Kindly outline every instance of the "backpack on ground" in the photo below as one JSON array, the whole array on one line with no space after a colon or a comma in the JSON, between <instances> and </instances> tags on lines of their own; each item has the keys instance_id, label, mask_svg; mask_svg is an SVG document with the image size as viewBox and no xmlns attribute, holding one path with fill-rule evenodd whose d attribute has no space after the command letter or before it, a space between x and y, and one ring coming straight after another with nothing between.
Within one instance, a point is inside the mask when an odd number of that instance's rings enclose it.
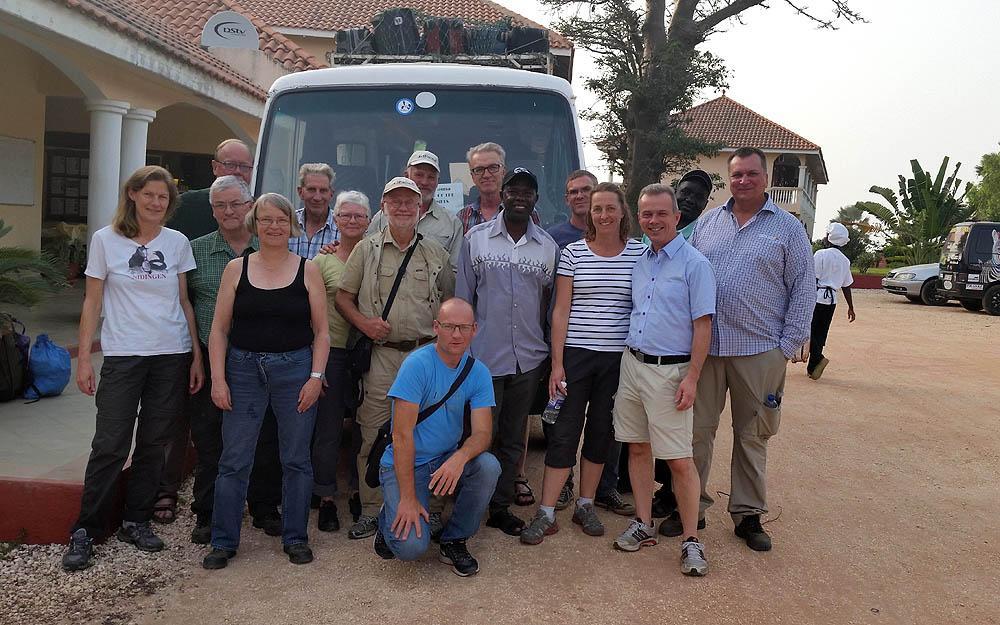
<instances>
[{"instance_id":1,"label":"backpack on ground","mask_svg":"<svg viewBox=\"0 0 1000 625\"><path fill-rule=\"evenodd\" d=\"M4 314L0 319L0 401L9 401L21 395L27 379L27 355L30 339L25 333L25 326L14 318Z\"/></svg>"},{"instance_id":2,"label":"backpack on ground","mask_svg":"<svg viewBox=\"0 0 1000 625\"><path fill-rule=\"evenodd\" d=\"M71 361L69 352L64 348L53 343L46 334L40 334L36 339L34 346L31 350L28 362L29 381L26 386L24 393L24 399L35 401L43 397L60 395L69 382L71 370Z\"/></svg>"}]
</instances>

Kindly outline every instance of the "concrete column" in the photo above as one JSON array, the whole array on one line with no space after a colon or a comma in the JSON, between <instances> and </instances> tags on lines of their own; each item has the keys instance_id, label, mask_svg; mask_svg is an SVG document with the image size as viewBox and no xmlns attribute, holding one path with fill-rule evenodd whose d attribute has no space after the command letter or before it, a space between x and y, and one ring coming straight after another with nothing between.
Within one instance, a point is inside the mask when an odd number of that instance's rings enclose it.
<instances>
[{"instance_id":1,"label":"concrete column","mask_svg":"<svg viewBox=\"0 0 1000 625\"><path fill-rule=\"evenodd\" d=\"M798 187L802 189L806 189L806 177L808 173L806 165L799 165L798 183Z\"/></svg>"},{"instance_id":2,"label":"concrete column","mask_svg":"<svg viewBox=\"0 0 1000 625\"><path fill-rule=\"evenodd\" d=\"M119 196L119 177L121 153L122 121L129 108L129 103L121 101L107 100L86 100L85 105L90 114L90 128L88 218L88 241L95 231L105 226L109 225L116 209Z\"/></svg>"},{"instance_id":3,"label":"concrete column","mask_svg":"<svg viewBox=\"0 0 1000 625\"><path fill-rule=\"evenodd\" d=\"M131 108L124 118L122 136L119 180L121 186L134 171L146 164L146 151L148 130L149 124L156 118L156 111L145 109Z\"/></svg>"}]
</instances>

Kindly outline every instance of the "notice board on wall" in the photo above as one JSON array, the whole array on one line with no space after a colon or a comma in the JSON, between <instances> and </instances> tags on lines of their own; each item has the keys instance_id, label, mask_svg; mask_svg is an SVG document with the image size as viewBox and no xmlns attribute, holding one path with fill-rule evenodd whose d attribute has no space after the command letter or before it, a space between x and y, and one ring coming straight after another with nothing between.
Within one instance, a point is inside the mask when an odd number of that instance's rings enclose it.
<instances>
[{"instance_id":1,"label":"notice board on wall","mask_svg":"<svg viewBox=\"0 0 1000 625\"><path fill-rule=\"evenodd\" d=\"M35 171L35 142L28 140L0 135L0 204L17 205L33 205L35 201L34 195L36 182Z\"/></svg>"}]
</instances>

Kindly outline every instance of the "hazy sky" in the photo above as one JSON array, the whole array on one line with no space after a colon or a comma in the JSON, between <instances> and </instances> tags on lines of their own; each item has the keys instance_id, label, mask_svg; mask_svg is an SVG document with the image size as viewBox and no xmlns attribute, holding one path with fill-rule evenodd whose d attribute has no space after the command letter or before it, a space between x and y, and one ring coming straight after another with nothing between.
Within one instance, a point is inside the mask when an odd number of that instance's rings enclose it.
<instances>
[{"instance_id":1,"label":"hazy sky","mask_svg":"<svg viewBox=\"0 0 1000 625\"><path fill-rule=\"evenodd\" d=\"M821 146L831 182L818 188L816 230L820 233L839 207L861 200L879 200L867 190L874 184L896 188L898 174L910 172L909 159L916 158L934 175L944 156L951 156L950 168L961 161L960 179L975 181L974 169L983 154L1000 150L1000 11L1000 0L853 0L851 4L863 13L870 23L841 26L839 31L818 31L807 19L797 16L782 0L770 0L771 9L752 9L744 14L744 24L730 23L727 31L716 34L702 47L724 58L731 73L727 95ZM574 70L579 110L595 102L593 95L583 89L581 79L594 70L587 53L578 50ZM552 20L537 0L499 0L503 5L546 25ZM587 145L588 166L601 170L601 152ZM810 0L809 7L818 12L829 7L827 0ZM706 92L700 102L720 95ZM584 128L585 142L590 130Z\"/></svg>"}]
</instances>

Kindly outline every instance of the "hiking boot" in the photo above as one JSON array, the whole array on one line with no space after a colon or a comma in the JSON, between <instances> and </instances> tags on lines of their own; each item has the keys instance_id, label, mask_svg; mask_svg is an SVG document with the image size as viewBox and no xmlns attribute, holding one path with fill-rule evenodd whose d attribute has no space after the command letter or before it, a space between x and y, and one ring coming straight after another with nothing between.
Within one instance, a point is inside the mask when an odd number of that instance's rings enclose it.
<instances>
[{"instance_id":1,"label":"hiking boot","mask_svg":"<svg viewBox=\"0 0 1000 625\"><path fill-rule=\"evenodd\" d=\"M132 544L142 551L149 552L157 552L162 550L165 546L162 540L156 536L151 527L148 521L144 523L130 523L119 528L116 535L119 541Z\"/></svg>"},{"instance_id":2,"label":"hiking boot","mask_svg":"<svg viewBox=\"0 0 1000 625\"><path fill-rule=\"evenodd\" d=\"M659 534L668 537L676 537L683 535L683 527L678 510L673 510L660 524L658 530ZM705 518L697 520L697 530L705 529L706 525Z\"/></svg>"},{"instance_id":3,"label":"hiking boot","mask_svg":"<svg viewBox=\"0 0 1000 625\"><path fill-rule=\"evenodd\" d=\"M440 538L444 528L444 525L441 512L431 512L429 515L428 522L431 540L434 542L440 542Z\"/></svg>"},{"instance_id":4,"label":"hiking boot","mask_svg":"<svg viewBox=\"0 0 1000 625\"><path fill-rule=\"evenodd\" d=\"M378 528L378 522L377 517L373 516L362 515L352 526L348 532L348 538L353 539L362 539L370 537L374 535Z\"/></svg>"},{"instance_id":5,"label":"hiking boot","mask_svg":"<svg viewBox=\"0 0 1000 625\"><path fill-rule=\"evenodd\" d=\"M528 526L524 528L520 535L520 542L527 545L537 545L543 542L545 536L553 535L560 530L556 519L549 520L548 517L542 510L538 509Z\"/></svg>"},{"instance_id":6,"label":"hiking boot","mask_svg":"<svg viewBox=\"0 0 1000 625\"><path fill-rule=\"evenodd\" d=\"M605 533L605 527L597 515L593 504L584 504L586 505L576 507L572 518L572 522L581 526L584 533L590 536L603 536Z\"/></svg>"},{"instance_id":7,"label":"hiking boot","mask_svg":"<svg viewBox=\"0 0 1000 625\"><path fill-rule=\"evenodd\" d=\"M236 555L236 551L217 548L213 548L211 552L204 557L202 564L203 568L210 570L215 570L224 568L228 565L228 561Z\"/></svg>"},{"instance_id":8,"label":"hiking boot","mask_svg":"<svg viewBox=\"0 0 1000 625\"><path fill-rule=\"evenodd\" d=\"M636 510L634 505L624 500L620 493L616 490L612 490L607 495L597 496L594 500L594 504L598 507L602 508L623 516L630 516L634 515Z\"/></svg>"},{"instance_id":9,"label":"hiking boot","mask_svg":"<svg viewBox=\"0 0 1000 625\"><path fill-rule=\"evenodd\" d=\"M441 562L452 566L453 572L457 575L463 577L474 575L479 572L479 566L477 561L469 552L466 545L466 540L458 540L441 542L439 559Z\"/></svg>"},{"instance_id":10,"label":"hiking boot","mask_svg":"<svg viewBox=\"0 0 1000 625\"><path fill-rule=\"evenodd\" d=\"M326 532L335 532L340 530L340 524L336 504L332 501L321 501L318 510L317 528L321 531Z\"/></svg>"},{"instance_id":11,"label":"hiking boot","mask_svg":"<svg viewBox=\"0 0 1000 625\"><path fill-rule=\"evenodd\" d=\"M763 529L761 524L759 515L749 515L744 517L739 524L734 528L735 535L745 540L748 547L755 551L770 551L772 547L771 538Z\"/></svg>"},{"instance_id":12,"label":"hiking boot","mask_svg":"<svg viewBox=\"0 0 1000 625\"><path fill-rule=\"evenodd\" d=\"M198 520L191 533L191 542L194 544L204 545L210 543L211 535L211 522Z\"/></svg>"},{"instance_id":13,"label":"hiking boot","mask_svg":"<svg viewBox=\"0 0 1000 625\"><path fill-rule=\"evenodd\" d=\"M298 565L311 563L313 560L313 553L307 543L296 543L283 546L283 550L288 556L290 562Z\"/></svg>"},{"instance_id":14,"label":"hiking boot","mask_svg":"<svg viewBox=\"0 0 1000 625\"><path fill-rule=\"evenodd\" d=\"M256 528L262 529L267 536L282 536L282 519L280 513L274 507L263 510L259 510L253 517L252 525Z\"/></svg>"},{"instance_id":15,"label":"hiking boot","mask_svg":"<svg viewBox=\"0 0 1000 625\"><path fill-rule=\"evenodd\" d=\"M681 571L684 575L693 576L704 576L708 570L708 564L704 554L704 545L696 539L692 537L688 537L682 544L681 549Z\"/></svg>"},{"instance_id":16,"label":"hiking boot","mask_svg":"<svg viewBox=\"0 0 1000 625\"><path fill-rule=\"evenodd\" d=\"M822 374L826 367L829 363L829 360L824 356L816 365L812 370L808 372L808 377L814 380L819 380Z\"/></svg>"},{"instance_id":17,"label":"hiking boot","mask_svg":"<svg viewBox=\"0 0 1000 625\"><path fill-rule=\"evenodd\" d=\"M630 523L629 527L619 536L614 540L614 547L620 550L631 552L639 551L643 546L655 546L657 542L654 529L651 525L647 525L638 519L633 519Z\"/></svg>"},{"instance_id":18,"label":"hiking boot","mask_svg":"<svg viewBox=\"0 0 1000 625\"><path fill-rule=\"evenodd\" d=\"M563 510L569 506L574 499L573 487L574 488L572 481L568 480L563 486L561 490L555 506L555 510Z\"/></svg>"},{"instance_id":19,"label":"hiking boot","mask_svg":"<svg viewBox=\"0 0 1000 625\"><path fill-rule=\"evenodd\" d=\"M395 558L395 554L391 551L380 530L377 530L375 534L373 545L374 551L379 557L385 560L391 560Z\"/></svg>"},{"instance_id":20,"label":"hiking boot","mask_svg":"<svg viewBox=\"0 0 1000 625\"><path fill-rule=\"evenodd\" d=\"M486 522L487 526L499 529L505 533L512 536L519 536L524 529L525 525L524 521L510 512L508 508L502 508L490 514Z\"/></svg>"},{"instance_id":21,"label":"hiking boot","mask_svg":"<svg viewBox=\"0 0 1000 625\"><path fill-rule=\"evenodd\" d=\"M93 539L88 536L87 532L84 528L80 528L71 534L68 550L64 554L62 558L62 566L65 571L75 571L82 570L91 566L92 562L90 561L93 553Z\"/></svg>"}]
</instances>

